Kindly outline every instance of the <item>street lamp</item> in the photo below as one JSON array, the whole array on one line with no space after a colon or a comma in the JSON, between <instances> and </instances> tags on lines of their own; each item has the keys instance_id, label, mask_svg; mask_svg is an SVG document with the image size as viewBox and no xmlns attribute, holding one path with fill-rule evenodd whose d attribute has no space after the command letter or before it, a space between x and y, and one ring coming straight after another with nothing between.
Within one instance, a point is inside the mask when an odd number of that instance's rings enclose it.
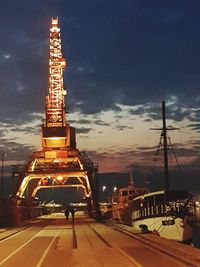
<instances>
[{"instance_id":1,"label":"street lamp","mask_svg":"<svg viewBox=\"0 0 200 267\"><path fill-rule=\"evenodd\" d=\"M106 196L105 192L107 188L104 184L102 187L102 197L104 202L105 200L105 194Z\"/></svg>"},{"instance_id":2,"label":"street lamp","mask_svg":"<svg viewBox=\"0 0 200 267\"><path fill-rule=\"evenodd\" d=\"M2 171L1 174L1 197L3 197L3 193L4 181L4 158L6 153L4 152L3 151L1 156L2 164L1 168L2 166L1 171Z\"/></svg>"},{"instance_id":3,"label":"street lamp","mask_svg":"<svg viewBox=\"0 0 200 267\"><path fill-rule=\"evenodd\" d=\"M103 193L104 191L105 193L106 187L107 186L102 186Z\"/></svg>"},{"instance_id":4,"label":"street lamp","mask_svg":"<svg viewBox=\"0 0 200 267\"><path fill-rule=\"evenodd\" d=\"M117 191L117 187L115 185L113 189L114 193Z\"/></svg>"}]
</instances>

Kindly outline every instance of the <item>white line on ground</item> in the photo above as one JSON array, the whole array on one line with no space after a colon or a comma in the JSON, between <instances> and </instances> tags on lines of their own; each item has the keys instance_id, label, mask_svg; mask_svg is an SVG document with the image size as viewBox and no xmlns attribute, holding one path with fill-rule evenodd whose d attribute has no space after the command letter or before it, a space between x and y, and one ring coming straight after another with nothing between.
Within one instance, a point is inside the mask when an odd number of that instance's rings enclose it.
<instances>
[{"instance_id":1,"label":"white line on ground","mask_svg":"<svg viewBox=\"0 0 200 267\"><path fill-rule=\"evenodd\" d=\"M137 262L137 261L124 251L122 249L118 248L118 249L125 257L129 259L130 262L131 260L132 264L133 262L135 266L138 267L142 267L144 266Z\"/></svg>"},{"instance_id":2,"label":"white line on ground","mask_svg":"<svg viewBox=\"0 0 200 267\"><path fill-rule=\"evenodd\" d=\"M58 234L56 234L56 235L52 240L43 254L38 263L36 266L37 267L43 266L42 265L42 264L50 248L58 236Z\"/></svg>"},{"instance_id":3,"label":"white line on ground","mask_svg":"<svg viewBox=\"0 0 200 267\"><path fill-rule=\"evenodd\" d=\"M2 240L0 240L0 243L2 243L8 240L13 237L15 237L21 233L23 233L23 232L32 228L34 227L32 226L29 227L20 231L16 233L14 233L7 237Z\"/></svg>"},{"instance_id":4,"label":"white line on ground","mask_svg":"<svg viewBox=\"0 0 200 267\"><path fill-rule=\"evenodd\" d=\"M38 236L40 232L44 230L44 228L42 229L35 235L21 246L10 254L5 259L0 262L0 266L3 264L15 254L21 249L27 245L29 243L37 236Z\"/></svg>"}]
</instances>

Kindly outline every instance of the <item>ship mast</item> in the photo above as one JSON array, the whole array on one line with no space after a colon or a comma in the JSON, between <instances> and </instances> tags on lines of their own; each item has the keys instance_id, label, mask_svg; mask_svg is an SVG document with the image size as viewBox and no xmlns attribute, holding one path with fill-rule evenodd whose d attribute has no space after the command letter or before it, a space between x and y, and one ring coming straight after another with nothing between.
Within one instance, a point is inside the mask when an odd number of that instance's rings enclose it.
<instances>
[{"instance_id":1,"label":"ship mast","mask_svg":"<svg viewBox=\"0 0 200 267\"><path fill-rule=\"evenodd\" d=\"M159 146L162 145L161 139L162 141L163 139L163 146L164 154L163 152L164 162L164 175L165 191L169 191L170 188L169 183L169 178L168 161L168 141L169 137L167 135L167 131L170 130L178 130L179 128L172 127L168 128L167 129L166 122L166 114L165 105L165 101L162 101L162 121L163 123L162 128L150 128L150 130L161 130L161 135L160 142ZM177 161L173 147L169 139L170 147L171 145L172 149L176 160L177 163Z\"/></svg>"},{"instance_id":2,"label":"ship mast","mask_svg":"<svg viewBox=\"0 0 200 267\"><path fill-rule=\"evenodd\" d=\"M165 187L165 191L169 191L169 182L168 165L168 152L167 135L166 119L165 106L165 101L162 101L162 119L163 123L162 134L163 138L164 152L164 171Z\"/></svg>"}]
</instances>

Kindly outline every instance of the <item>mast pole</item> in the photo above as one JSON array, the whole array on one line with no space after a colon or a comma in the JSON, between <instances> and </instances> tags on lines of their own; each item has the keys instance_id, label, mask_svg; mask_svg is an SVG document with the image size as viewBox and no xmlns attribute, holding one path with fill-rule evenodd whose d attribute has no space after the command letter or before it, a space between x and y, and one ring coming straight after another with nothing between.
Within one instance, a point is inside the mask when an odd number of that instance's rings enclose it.
<instances>
[{"instance_id":1,"label":"mast pole","mask_svg":"<svg viewBox=\"0 0 200 267\"><path fill-rule=\"evenodd\" d=\"M162 135L163 133L164 149L164 171L165 187L165 191L169 191L169 182L168 165L168 152L167 137L167 133L166 120L165 105L165 101L162 101L162 114L163 126L163 130Z\"/></svg>"}]
</instances>

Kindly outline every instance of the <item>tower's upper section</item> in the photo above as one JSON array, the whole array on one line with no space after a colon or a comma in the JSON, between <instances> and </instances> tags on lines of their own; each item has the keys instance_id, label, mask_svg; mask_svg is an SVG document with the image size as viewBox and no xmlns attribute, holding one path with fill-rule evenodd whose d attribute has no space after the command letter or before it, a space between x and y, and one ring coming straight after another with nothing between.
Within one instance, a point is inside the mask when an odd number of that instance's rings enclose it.
<instances>
[{"instance_id":1,"label":"tower's upper section","mask_svg":"<svg viewBox=\"0 0 200 267\"><path fill-rule=\"evenodd\" d=\"M54 149L75 148L76 146L75 133L75 129L69 125L66 121L65 114L65 105L64 96L67 94L63 87L63 71L66 66L66 60L62 57L61 44L60 29L58 20L57 16L56 18L51 17L50 32L49 55L49 86L48 95L46 96L45 111L45 118L44 123L42 127L42 145L43 149L48 150Z\"/></svg>"},{"instance_id":2,"label":"tower's upper section","mask_svg":"<svg viewBox=\"0 0 200 267\"><path fill-rule=\"evenodd\" d=\"M62 56L61 45L60 28L59 26L58 17L54 18L52 16L51 20L50 31L50 36L49 67L49 93L46 99L46 110L45 127L62 127L66 125L65 116L65 110L64 95L66 95L66 92L63 87L63 71L66 66L66 61Z\"/></svg>"}]
</instances>

